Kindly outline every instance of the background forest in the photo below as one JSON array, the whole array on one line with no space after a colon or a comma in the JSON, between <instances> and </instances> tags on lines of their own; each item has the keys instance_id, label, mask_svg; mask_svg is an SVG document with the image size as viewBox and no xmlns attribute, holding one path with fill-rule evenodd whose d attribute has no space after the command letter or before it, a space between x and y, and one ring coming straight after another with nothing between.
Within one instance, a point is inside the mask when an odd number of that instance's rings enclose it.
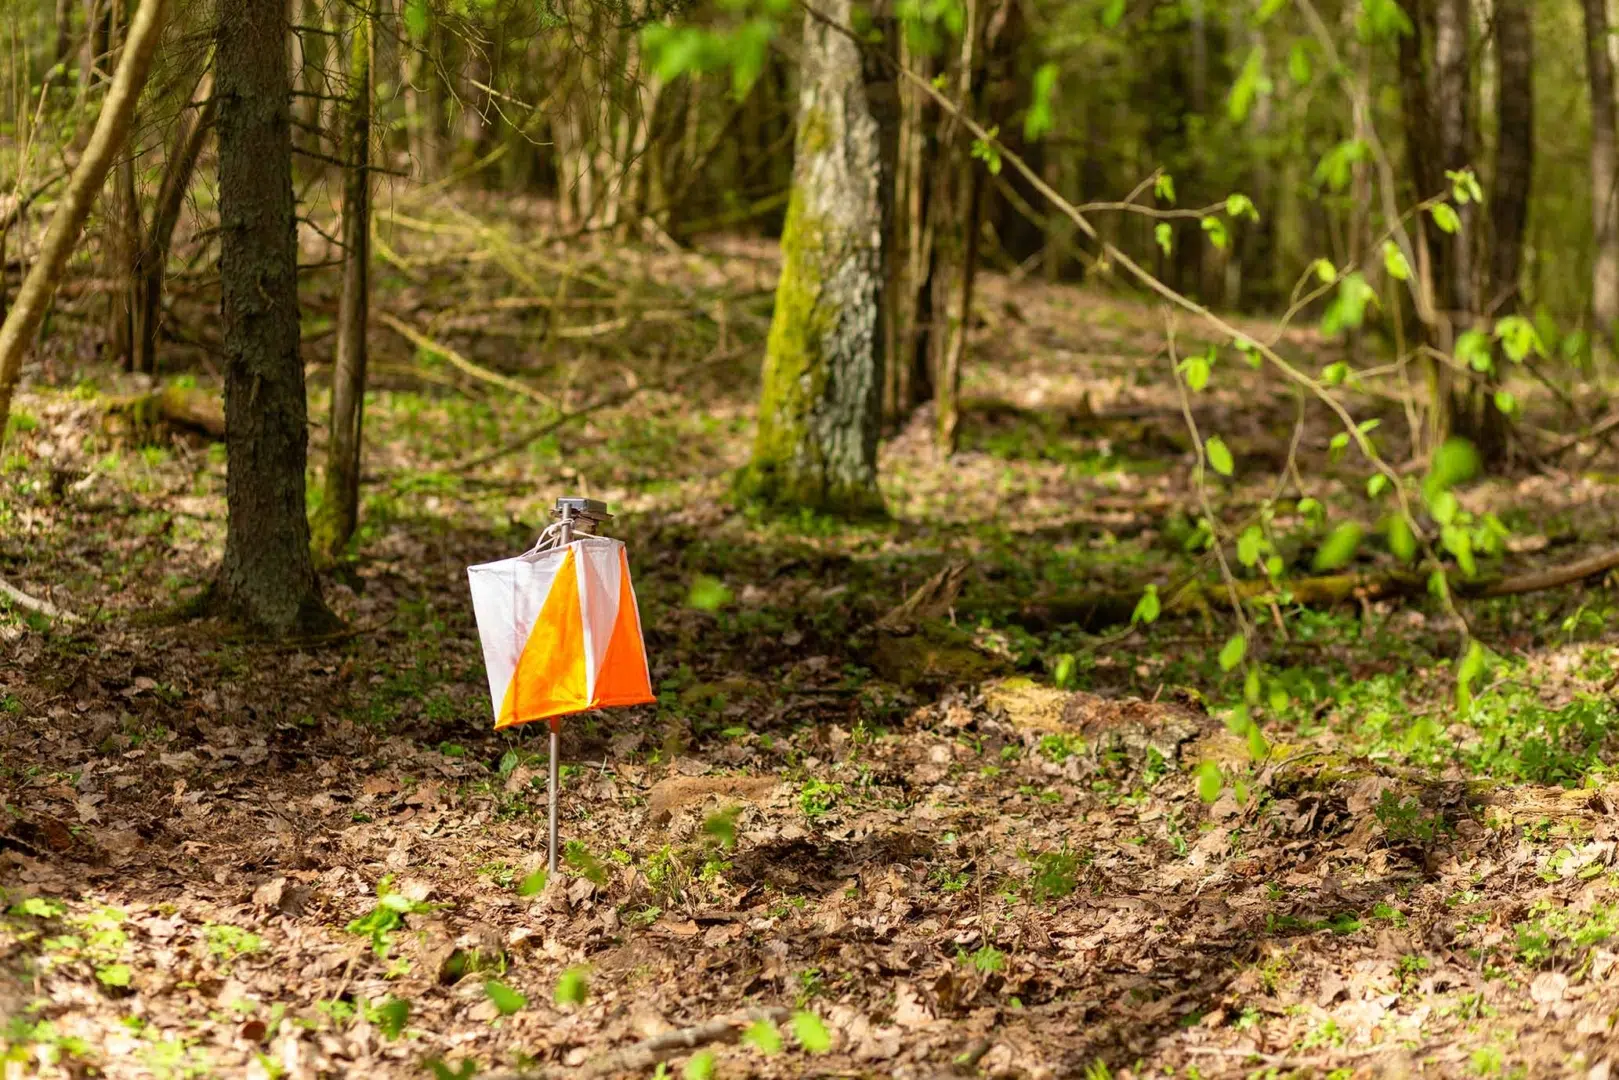
<instances>
[{"instance_id":1,"label":"background forest","mask_svg":"<svg viewBox=\"0 0 1619 1080\"><path fill-rule=\"evenodd\" d=\"M213 0L0 0L0 1061L12 1076L688 1076L1609 1076L1619 987L1614 755L1619 746L1614 348L1619 326L1619 46L1606 0ZM562 866L548 873L544 737L494 730L465 567L527 550L561 494L605 499L629 552L657 704L575 715L562 724Z\"/></svg>"}]
</instances>

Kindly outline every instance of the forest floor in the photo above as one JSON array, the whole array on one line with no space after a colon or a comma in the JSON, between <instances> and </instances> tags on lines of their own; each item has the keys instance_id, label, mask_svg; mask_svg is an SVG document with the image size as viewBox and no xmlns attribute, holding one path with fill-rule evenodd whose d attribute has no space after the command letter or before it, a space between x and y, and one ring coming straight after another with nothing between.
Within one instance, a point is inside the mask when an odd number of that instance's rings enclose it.
<instances>
[{"instance_id":1,"label":"forest floor","mask_svg":"<svg viewBox=\"0 0 1619 1080\"><path fill-rule=\"evenodd\" d=\"M1366 601L1322 610L1260 605L1252 647L1262 743L1231 733L1246 682L1218 661L1232 618L1218 606L1103 633L1053 617L1057 599L1141 591L1199 571L1190 451L1159 312L1102 290L987 278L961 454L944 462L930 448L926 415L884 444L881 472L893 520L864 526L764 519L732 509L727 477L745 458L775 262L766 245L572 247L532 241L518 211L470 202L454 213L396 205L384 213L363 532L324 590L353 635L313 646L263 646L175 614L206 585L224 540L224 455L195 435L109 428L107 401L133 384L98 364L65 318L20 406L0 478L0 578L79 617L75 623L0 607L0 1042L7 1075L208 1076L636 1075L737 1076L1607 1076L1619 995L1614 594L1601 583L1462 605L1490 659L1464 712L1457 709L1457 624L1433 601ZM629 548L659 703L572 719L563 727L565 872L545 880L544 731L494 732L463 568L524 549L558 493L607 498ZM1506 525L1506 568L1566 562L1612 542L1619 503L1607 448L1580 446L1560 463L1468 484L1461 503ZM1294 438L1295 400L1227 356L1196 403L1199 424L1224 435L1238 467L1210 491L1221 520L1240 526L1272 494ZM1306 409L1297 444L1303 478L1332 519L1375 520L1361 464L1335 460L1326 410ZM1285 488L1268 527L1289 572L1305 574L1327 528ZM321 460L330 274L311 284L312 462ZM963 563L963 588L918 626L877 623L934 574ZM383 315L533 389L497 388L401 336ZM211 387L211 320L198 313L172 367ZM1398 462L1401 411L1368 390L1362 402ZM1285 342L1312 370L1338 355L1303 329ZM1555 402L1525 389L1528 414L1557 429ZM1360 569L1392 563L1368 542ZM684 1028L701 1050L655 1038Z\"/></svg>"}]
</instances>

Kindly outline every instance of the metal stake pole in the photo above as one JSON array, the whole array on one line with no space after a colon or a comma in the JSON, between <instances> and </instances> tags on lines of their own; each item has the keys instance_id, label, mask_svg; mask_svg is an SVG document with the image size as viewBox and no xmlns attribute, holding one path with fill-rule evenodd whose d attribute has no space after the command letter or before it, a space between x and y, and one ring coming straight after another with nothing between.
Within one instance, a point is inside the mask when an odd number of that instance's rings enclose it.
<instances>
[{"instance_id":1,"label":"metal stake pole","mask_svg":"<svg viewBox=\"0 0 1619 1080\"><path fill-rule=\"evenodd\" d=\"M548 874L555 875L558 869L559 843L558 815L559 779L559 731L557 722L554 718L549 724L548 787ZM572 510L563 509L559 534L559 544L564 547L572 541Z\"/></svg>"}]
</instances>

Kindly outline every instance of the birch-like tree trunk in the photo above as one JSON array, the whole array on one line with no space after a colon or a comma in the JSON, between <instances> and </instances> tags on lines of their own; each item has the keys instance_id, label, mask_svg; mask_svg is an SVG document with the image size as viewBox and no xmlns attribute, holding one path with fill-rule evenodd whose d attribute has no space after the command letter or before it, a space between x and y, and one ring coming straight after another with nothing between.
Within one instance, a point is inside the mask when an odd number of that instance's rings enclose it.
<instances>
[{"instance_id":1,"label":"birch-like tree trunk","mask_svg":"<svg viewBox=\"0 0 1619 1080\"><path fill-rule=\"evenodd\" d=\"M782 237L783 265L767 347L756 441L740 487L747 497L784 509L805 508L847 516L882 512L882 500L875 481L882 385L881 324L882 263L881 162L878 131L867 99L859 47L839 27L850 25L853 0L821 0L818 7L834 27L812 12L805 14L792 196Z\"/></svg>"},{"instance_id":2,"label":"birch-like tree trunk","mask_svg":"<svg viewBox=\"0 0 1619 1080\"><path fill-rule=\"evenodd\" d=\"M11 402L20 377L23 355L38 328L68 260L117 155L125 141L161 34L165 0L144 0L133 17L113 81L93 131L42 242L40 252L24 280L0 330L0 442L3 438Z\"/></svg>"}]
</instances>

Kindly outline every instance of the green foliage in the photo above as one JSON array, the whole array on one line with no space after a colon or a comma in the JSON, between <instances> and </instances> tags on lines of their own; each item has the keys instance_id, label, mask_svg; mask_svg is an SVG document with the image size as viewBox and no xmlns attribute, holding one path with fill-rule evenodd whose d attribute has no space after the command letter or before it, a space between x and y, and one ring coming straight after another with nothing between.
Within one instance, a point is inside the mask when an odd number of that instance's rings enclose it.
<instances>
[{"instance_id":1,"label":"green foliage","mask_svg":"<svg viewBox=\"0 0 1619 1080\"><path fill-rule=\"evenodd\" d=\"M765 1055L774 1055L782 1050L783 1043L780 1031L770 1019L762 1017L748 1026L742 1033L741 1040L744 1044L752 1046Z\"/></svg>"},{"instance_id":2,"label":"green foliage","mask_svg":"<svg viewBox=\"0 0 1619 1080\"><path fill-rule=\"evenodd\" d=\"M370 941L373 950L378 957L386 957L391 941L393 932L406 926L407 915L430 913L433 909L432 905L411 899L392 887L392 875L387 875L380 880L377 887L377 902L369 912L347 924L347 932L367 937Z\"/></svg>"},{"instance_id":3,"label":"green foliage","mask_svg":"<svg viewBox=\"0 0 1619 1080\"><path fill-rule=\"evenodd\" d=\"M806 1010L799 1010L793 1014L792 1023L794 1037L805 1051L812 1054L822 1054L830 1052L832 1045L831 1036L821 1019L813 1013Z\"/></svg>"},{"instance_id":4,"label":"green foliage","mask_svg":"<svg viewBox=\"0 0 1619 1080\"><path fill-rule=\"evenodd\" d=\"M771 47L792 7L790 0L726 0L720 5L731 22L717 29L659 21L651 22L641 30L643 48L656 76L666 82L683 75L730 72L734 97L745 98L764 69Z\"/></svg>"},{"instance_id":5,"label":"green foliage","mask_svg":"<svg viewBox=\"0 0 1619 1080\"><path fill-rule=\"evenodd\" d=\"M484 982L485 994L502 1016L509 1016L525 1008L528 1003L526 996L497 980L490 979Z\"/></svg>"},{"instance_id":6,"label":"green foliage","mask_svg":"<svg viewBox=\"0 0 1619 1080\"><path fill-rule=\"evenodd\" d=\"M1335 570L1347 564L1355 557L1364 535L1361 526L1353 522L1343 522L1336 527L1317 550L1313 560L1314 569L1320 572Z\"/></svg>"},{"instance_id":7,"label":"green foliage","mask_svg":"<svg viewBox=\"0 0 1619 1080\"><path fill-rule=\"evenodd\" d=\"M1048 61L1036 69L1031 85L1031 103L1024 120L1024 139L1030 143L1037 142L1055 127L1055 118L1053 99L1058 87L1059 68L1056 63Z\"/></svg>"},{"instance_id":8,"label":"green foliage","mask_svg":"<svg viewBox=\"0 0 1619 1080\"><path fill-rule=\"evenodd\" d=\"M698 575L692 582L687 601L688 605L699 610L713 612L729 606L732 601L733 595L730 589L717 579L706 575Z\"/></svg>"},{"instance_id":9,"label":"green foliage","mask_svg":"<svg viewBox=\"0 0 1619 1080\"><path fill-rule=\"evenodd\" d=\"M566 969L558 979L553 996L556 1004L566 1006L581 1006L587 1001L589 985L587 968L576 966Z\"/></svg>"},{"instance_id":10,"label":"green foliage","mask_svg":"<svg viewBox=\"0 0 1619 1080\"><path fill-rule=\"evenodd\" d=\"M1359 327L1363 323L1367 308L1377 303L1376 293L1358 270L1341 277L1338 282L1338 291L1323 316L1321 327L1324 334L1334 336Z\"/></svg>"},{"instance_id":11,"label":"green foliage","mask_svg":"<svg viewBox=\"0 0 1619 1080\"><path fill-rule=\"evenodd\" d=\"M1234 471L1234 461L1230 450L1219 436L1210 436L1205 443L1205 451L1210 465L1218 474L1228 477L1232 476Z\"/></svg>"}]
</instances>

